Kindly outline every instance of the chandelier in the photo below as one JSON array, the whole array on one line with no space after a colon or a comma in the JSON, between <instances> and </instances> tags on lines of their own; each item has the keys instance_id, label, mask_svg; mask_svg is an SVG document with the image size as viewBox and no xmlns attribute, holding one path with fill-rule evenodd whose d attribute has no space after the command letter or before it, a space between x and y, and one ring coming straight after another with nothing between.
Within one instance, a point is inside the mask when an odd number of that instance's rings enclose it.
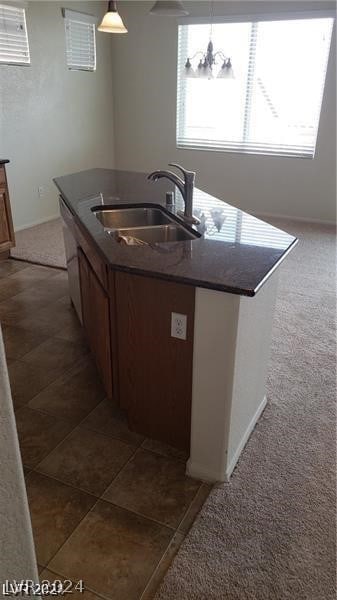
<instances>
[{"instance_id":1,"label":"chandelier","mask_svg":"<svg viewBox=\"0 0 337 600\"><path fill-rule=\"evenodd\" d=\"M195 78L212 79L215 77L222 79L235 79L232 65L231 58L225 55L225 53L221 50L214 51L214 48L212 40L213 28L213 0L212 0L211 4L210 19L211 23L210 28L210 37L206 51L197 51L192 57L188 57L185 64L185 77ZM218 64L218 56L221 61L221 67L215 76L213 67ZM201 56L198 64L196 68L193 69L192 62L198 55Z\"/></svg>"},{"instance_id":2,"label":"chandelier","mask_svg":"<svg viewBox=\"0 0 337 600\"><path fill-rule=\"evenodd\" d=\"M211 39L208 44L206 52L200 51L196 52L191 58L188 57L185 64L185 76L195 78L214 79L213 65L217 65L217 57L220 57L222 65L215 78L228 79L234 79L234 73L231 61L231 59L224 54L222 50L214 51L213 43ZM202 55L196 69L193 69L191 61L200 54Z\"/></svg>"}]
</instances>

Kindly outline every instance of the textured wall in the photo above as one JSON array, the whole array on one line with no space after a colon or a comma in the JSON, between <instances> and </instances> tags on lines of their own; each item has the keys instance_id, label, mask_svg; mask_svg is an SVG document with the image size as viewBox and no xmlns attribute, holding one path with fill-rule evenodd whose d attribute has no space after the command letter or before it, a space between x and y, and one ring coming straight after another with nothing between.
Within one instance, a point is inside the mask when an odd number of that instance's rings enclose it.
<instances>
[{"instance_id":1,"label":"textured wall","mask_svg":"<svg viewBox=\"0 0 337 600\"><path fill-rule=\"evenodd\" d=\"M1 458L0 465L0 570L0 586L7 580L33 579L38 582L34 547L21 460L17 436L14 414L10 391L1 330L0 327L0 454ZM2 587L0 588L0 595L2 595Z\"/></svg>"},{"instance_id":2,"label":"textured wall","mask_svg":"<svg viewBox=\"0 0 337 600\"><path fill-rule=\"evenodd\" d=\"M12 163L7 168L14 222L16 228L52 217L58 213L57 193L52 181L52 177L96 166L113 167L113 113L111 36L97 32L97 72L70 71L66 68L64 22L61 12L62 3L33 1L28 3L26 14L31 56L31 67L0 66L0 157L9 158ZM106 2L67 2L66 7L101 16L106 8ZM38 186L44 186L44 197L39 199Z\"/></svg>"},{"instance_id":3,"label":"textured wall","mask_svg":"<svg viewBox=\"0 0 337 600\"><path fill-rule=\"evenodd\" d=\"M154 2L119 2L119 8L129 30L128 36L117 36L113 39L114 74L115 142L117 167L149 171L155 168L164 168L169 161L177 161L197 171L197 181L199 186L213 194L248 211L331 221L335 221L335 176L336 116L335 38L332 46L321 118L316 156L314 160L308 159L269 157L190 150L176 150L175 141L176 81L177 47L177 20L173 18L152 16L147 13ZM246 13L263 10L267 12L291 9L303 10L307 7L316 9L333 8L335 3L302 1L296 2L214 2L215 15ZM209 15L209 2L185 2L192 16Z\"/></svg>"}]
</instances>

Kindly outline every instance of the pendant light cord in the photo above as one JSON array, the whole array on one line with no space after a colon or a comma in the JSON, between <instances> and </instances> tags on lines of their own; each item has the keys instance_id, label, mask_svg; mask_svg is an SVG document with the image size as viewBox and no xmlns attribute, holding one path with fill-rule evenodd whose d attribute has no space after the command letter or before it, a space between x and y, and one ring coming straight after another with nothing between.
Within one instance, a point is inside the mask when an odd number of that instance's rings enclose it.
<instances>
[{"instance_id":1,"label":"pendant light cord","mask_svg":"<svg viewBox=\"0 0 337 600\"><path fill-rule=\"evenodd\" d=\"M213 26L214 8L214 2L215 1L211 0L210 15L211 26L210 27L210 40L212 39L213 31Z\"/></svg>"}]
</instances>

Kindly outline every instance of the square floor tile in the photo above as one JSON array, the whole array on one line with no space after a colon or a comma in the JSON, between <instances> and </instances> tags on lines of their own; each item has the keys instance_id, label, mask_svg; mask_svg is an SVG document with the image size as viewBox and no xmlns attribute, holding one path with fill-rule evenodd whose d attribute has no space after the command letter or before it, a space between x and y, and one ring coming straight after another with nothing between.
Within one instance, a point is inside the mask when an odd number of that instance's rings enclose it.
<instances>
[{"instance_id":1,"label":"square floor tile","mask_svg":"<svg viewBox=\"0 0 337 600\"><path fill-rule=\"evenodd\" d=\"M15 407L21 406L27 403L37 394L49 384L59 377L59 370L53 369L47 369L42 365L38 364L34 365L18 360L13 361L9 359L7 362L13 401Z\"/></svg>"},{"instance_id":2,"label":"square floor tile","mask_svg":"<svg viewBox=\"0 0 337 600\"><path fill-rule=\"evenodd\" d=\"M103 400L105 393L91 356L87 355L83 360L78 363L32 399L29 405L32 408L39 409L46 413L54 415L72 422L76 425L97 406L97 404Z\"/></svg>"},{"instance_id":3,"label":"square floor tile","mask_svg":"<svg viewBox=\"0 0 337 600\"><path fill-rule=\"evenodd\" d=\"M71 484L97 496L101 495L121 468L134 453L134 449L119 441L104 435L78 427L37 467L39 471Z\"/></svg>"},{"instance_id":4,"label":"square floor tile","mask_svg":"<svg viewBox=\"0 0 337 600\"><path fill-rule=\"evenodd\" d=\"M49 568L61 574L66 574L72 580L77 580L83 577L85 585L95 592L105 595L111 599L122 600L139 600L140 596L166 549L172 536L172 531L165 527L100 500L90 513L85 517L71 537L67 541L50 563Z\"/></svg>"},{"instance_id":5,"label":"square floor tile","mask_svg":"<svg viewBox=\"0 0 337 600\"><path fill-rule=\"evenodd\" d=\"M79 585L80 581L76 582L72 582L71 588L70 583L66 581L68 578L57 574L47 569L43 569L40 575L40 583L45 580L49 584L53 584L54 582L58 585L56 582L60 582L64 585L63 589L68 589L68 593L65 594L66 598L68 595L73 600L101 600L100 597L95 594L84 587L83 591L80 591Z\"/></svg>"},{"instance_id":6,"label":"square floor tile","mask_svg":"<svg viewBox=\"0 0 337 600\"><path fill-rule=\"evenodd\" d=\"M13 279L23 281L30 281L37 282L45 279L51 277L58 275L60 272L60 270L51 268L49 267L26 263L26 268L17 270L9 276Z\"/></svg>"},{"instance_id":7,"label":"square floor tile","mask_svg":"<svg viewBox=\"0 0 337 600\"><path fill-rule=\"evenodd\" d=\"M56 301L67 293L68 289L68 281L59 275L48 277L48 281L40 281L34 285L29 286L17 295L15 299L23 301L27 304L34 305L39 308L45 305Z\"/></svg>"},{"instance_id":8,"label":"square floor tile","mask_svg":"<svg viewBox=\"0 0 337 600\"><path fill-rule=\"evenodd\" d=\"M76 314L75 317L71 322L60 327L55 336L64 339L75 342L81 342L87 344L84 328L82 326ZM70 309L73 311L75 310L70 303L69 298L68 301L69 311Z\"/></svg>"},{"instance_id":9,"label":"square floor tile","mask_svg":"<svg viewBox=\"0 0 337 600\"><path fill-rule=\"evenodd\" d=\"M185 463L165 457L140 449L118 475L104 494L105 499L125 508L154 519L164 524L174 528L178 526L199 488L201 483L185 475Z\"/></svg>"},{"instance_id":10,"label":"square floor tile","mask_svg":"<svg viewBox=\"0 0 337 600\"><path fill-rule=\"evenodd\" d=\"M19 324L20 320L24 319L28 319L32 315L33 317L36 312L36 308L32 304L28 304L26 301L21 299L16 296L0 302L0 321L5 324L14 326Z\"/></svg>"},{"instance_id":11,"label":"square floor tile","mask_svg":"<svg viewBox=\"0 0 337 600\"><path fill-rule=\"evenodd\" d=\"M53 450L58 443L62 441L71 430L73 426L65 421L56 418L25 407L17 409L16 416L16 422L22 459L23 463L28 467L33 468L45 458L47 454Z\"/></svg>"},{"instance_id":12,"label":"square floor tile","mask_svg":"<svg viewBox=\"0 0 337 600\"><path fill-rule=\"evenodd\" d=\"M40 565L46 566L50 560L94 504L97 498L37 473L31 472L26 479L26 483L28 499L32 522L33 532L37 556L37 560Z\"/></svg>"},{"instance_id":13,"label":"square floor tile","mask_svg":"<svg viewBox=\"0 0 337 600\"><path fill-rule=\"evenodd\" d=\"M5 347L6 356L11 359L19 359L37 346L44 342L47 338L33 331L29 331L18 327L13 326L3 325L2 329Z\"/></svg>"},{"instance_id":14,"label":"square floor tile","mask_svg":"<svg viewBox=\"0 0 337 600\"><path fill-rule=\"evenodd\" d=\"M0 275L0 302L6 300L15 296L23 291L33 284L31 282L14 280L9 277L3 277L2 279Z\"/></svg>"},{"instance_id":15,"label":"square floor tile","mask_svg":"<svg viewBox=\"0 0 337 600\"><path fill-rule=\"evenodd\" d=\"M40 309L39 314L39 319L42 320L48 321L51 317L57 326L57 330L56 335L63 329L67 328L71 328L75 330L78 328L79 322L77 315L74 308L70 303L66 304L60 301L56 301L46 305Z\"/></svg>"},{"instance_id":16,"label":"square floor tile","mask_svg":"<svg viewBox=\"0 0 337 600\"><path fill-rule=\"evenodd\" d=\"M97 406L88 416L83 422L82 426L87 427L91 429L105 434L138 447L144 439L144 436L130 430L127 423L125 413L118 408L112 401L106 399Z\"/></svg>"},{"instance_id":17,"label":"square floor tile","mask_svg":"<svg viewBox=\"0 0 337 600\"><path fill-rule=\"evenodd\" d=\"M181 460L186 463L188 459L188 453L168 445L162 442L155 440L149 439L145 439L142 445L143 448L164 456L173 458Z\"/></svg>"},{"instance_id":18,"label":"square floor tile","mask_svg":"<svg viewBox=\"0 0 337 600\"><path fill-rule=\"evenodd\" d=\"M6 278L16 272L24 269L31 265L28 264L30 263L26 263L22 261L18 261L11 259L6 259L8 260L4 260L0 261L0 278Z\"/></svg>"},{"instance_id":19,"label":"square floor tile","mask_svg":"<svg viewBox=\"0 0 337 600\"><path fill-rule=\"evenodd\" d=\"M67 369L69 369L74 366L76 362L83 358L88 352L87 348L82 346L81 344L77 344L56 338L51 338L24 356L22 360L27 363L41 366L47 370L58 372L60 376Z\"/></svg>"},{"instance_id":20,"label":"square floor tile","mask_svg":"<svg viewBox=\"0 0 337 600\"><path fill-rule=\"evenodd\" d=\"M17 326L23 329L31 330L42 335L46 337L53 337L58 333L60 329L59 325L55 322L52 313L48 317L40 315L40 311L31 312L28 316L21 316L16 323Z\"/></svg>"}]
</instances>

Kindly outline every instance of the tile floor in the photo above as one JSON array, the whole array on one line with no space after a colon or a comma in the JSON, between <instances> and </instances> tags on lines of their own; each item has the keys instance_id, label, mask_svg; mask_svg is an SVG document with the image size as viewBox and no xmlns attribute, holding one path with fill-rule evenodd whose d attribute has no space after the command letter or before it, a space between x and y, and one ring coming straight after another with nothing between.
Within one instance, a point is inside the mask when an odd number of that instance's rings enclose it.
<instances>
[{"instance_id":1,"label":"tile floor","mask_svg":"<svg viewBox=\"0 0 337 600\"><path fill-rule=\"evenodd\" d=\"M38 561L42 578L52 580L59 579L84 580L85 594L72 594L73 599L143 600L152 598L173 557L210 491L210 487L185 476L185 458L182 453L129 430L124 417L116 406L106 400L78 322L67 296L67 274L63 271L12 260L0 261L0 316L9 368L10 378Z\"/></svg>"}]
</instances>

